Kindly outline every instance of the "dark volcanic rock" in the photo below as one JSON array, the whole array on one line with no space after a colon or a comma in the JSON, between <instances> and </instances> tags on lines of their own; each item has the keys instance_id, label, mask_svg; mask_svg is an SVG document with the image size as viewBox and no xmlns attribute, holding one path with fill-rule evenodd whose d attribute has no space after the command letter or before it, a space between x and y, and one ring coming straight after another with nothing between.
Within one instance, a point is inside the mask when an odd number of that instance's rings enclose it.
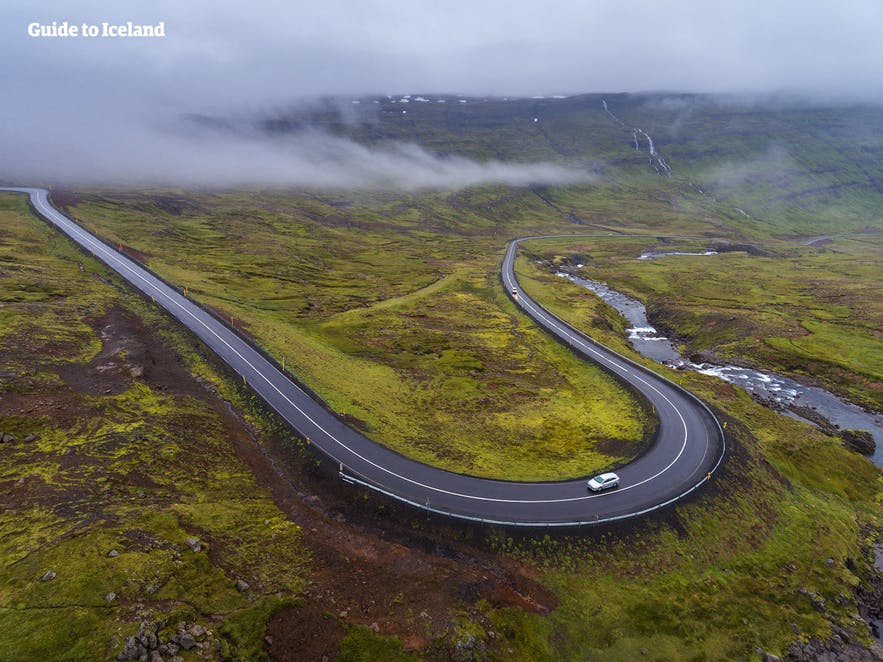
<instances>
[{"instance_id":1,"label":"dark volcanic rock","mask_svg":"<svg viewBox=\"0 0 883 662\"><path fill-rule=\"evenodd\" d=\"M839 435L843 441L846 447L864 455L872 455L876 450L876 443L869 431L861 430L843 430Z\"/></svg>"},{"instance_id":2,"label":"dark volcanic rock","mask_svg":"<svg viewBox=\"0 0 883 662\"><path fill-rule=\"evenodd\" d=\"M185 650L189 650L197 645L196 639L188 632L178 635L178 645Z\"/></svg>"}]
</instances>

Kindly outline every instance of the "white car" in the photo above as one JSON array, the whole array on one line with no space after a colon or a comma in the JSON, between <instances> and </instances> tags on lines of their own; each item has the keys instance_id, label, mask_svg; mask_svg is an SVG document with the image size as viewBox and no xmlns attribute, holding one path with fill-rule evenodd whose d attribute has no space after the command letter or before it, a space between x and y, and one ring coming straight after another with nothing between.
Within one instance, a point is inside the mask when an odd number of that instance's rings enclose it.
<instances>
[{"instance_id":1,"label":"white car","mask_svg":"<svg viewBox=\"0 0 883 662\"><path fill-rule=\"evenodd\" d=\"M599 492L607 489L616 488L619 484L619 478L617 474L610 472L612 473L604 473L590 479L587 483L588 489L594 492Z\"/></svg>"}]
</instances>

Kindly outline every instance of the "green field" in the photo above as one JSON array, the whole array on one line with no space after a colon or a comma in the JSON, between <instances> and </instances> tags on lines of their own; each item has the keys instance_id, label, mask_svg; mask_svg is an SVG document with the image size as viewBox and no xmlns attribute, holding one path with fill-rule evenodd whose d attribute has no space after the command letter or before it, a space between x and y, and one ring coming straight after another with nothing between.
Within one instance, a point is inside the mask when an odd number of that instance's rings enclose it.
<instances>
[{"instance_id":1,"label":"green field","mask_svg":"<svg viewBox=\"0 0 883 662\"><path fill-rule=\"evenodd\" d=\"M303 197L220 194L188 198L145 194L124 197L83 197L74 213L104 236L145 256L149 266L244 329L335 409L377 441L407 455L458 472L505 479L540 480L582 476L621 464L634 457L652 435L652 419L634 396L598 368L577 358L541 332L506 299L497 276L500 243L496 221L511 213L510 202L488 203L493 221L454 212L455 196L416 198L394 205L381 195L347 203ZM496 191L470 193L484 205Z\"/></svg>"},{"instance_id":2,"label":"green field","mask_svg":"<svg viewBox=\"0 0 883 662\"><path fill-rule=\"evenodd\" d=\"M127 292L106 268L77 251L67 239L29 214L24 196L2 194L0 206L0 431L17 439L0 445L0 565L0 659L112 659L135 631L134 618L161 623L160 636L170 637L179 621L199 624L212 632L205 640L236 659L256 658L263 645L263 628L269 613L301 596L312 561L301 541L302 529L287 518L236 453L230 440L248 436L207 387L219 388L235 398L235 391L200 357L193 342L153 307ZM185 543L190 536L201 539L201 552L195 552ZM247 579L249 592L237 591L236 580ZM156 346L143 345L144 336ZM55 577L41 581L50 570Z\"/></svg>"},{"instance_id":3,"label":"green field","mask_svg":"<svg viewBox=\"0 0 883 662\"><path fill-rule=\"evenodd\" d=\"M272 634L336 630L330 656L380 659L633 660L760 659L758 648L782 656L795 641L871 643L859 596L874 580L871 546L880 541L883 472L835 438L763 407L731 384L697 373L666 373L714 407L727 424L729 457L713 481L687 502L650 519L605 531L553 536L448 527L356 493L342 506L325 480L314 498L335 504L315 516L278 506L303 500L314 477L267 446L262 452L292 473L274 500L238 454L249 433L263 440L273 423L202 356L197 346L99 265L28 214L21 196L0 196L0 429L39 438L0 447L4 509L0 518L0 652L25 650L25 657L114 657L146 611L157 620L203 622L234 659L259 659L273 649ZM619 464L638 454L653 422L628 391L542 334L509 302L499 282L498 269L508 239L532 234L612 234L617 236L527 242L516 266L525 289L557 314L619 351L630 353L621 318L596 296L554 275L548 267L565 262L646 302L652 320L694 352L710 352L816 381L862 404L880 404L881 246L879 116L862 109L759 108L692 98L613 95L605 97L622 121L648 130L675 171L671 179L655 174L625 131L602 112L600 96L425 106L371 125L328 125L369 145L391 139L415 140L431 149L479 158L546 159L595 172L595 182L579 186L413 193L287 191L55 190L52 197L82 222L247 332L354 425L384 444L435 465L481 475L531 479L572 476ZM153 371L136 345L106 354L119 323L152 340L152 356L173 353ZM703 249L724 245L740 249L713 256L636 260L644 249ZM232 402L250 427L230 419L213 390ZM190 551L189 535L203 539L210 553ZM252 592L236 590L237 578L247 578ZM808 238L844 234L807 247Z\"/></svg>"},{"instance_id":4,"label":"green field","mask_svg":"<svg viewBox=\"0 0 883 662\"><path fill-rule=\"evenodd\" d=\"M837 237L819 246L796 246L783 241L760 244L765 254L755 256L742 250L711 256L669 256L652 260L635 260L644 249L698 251L716 247L712 242L695 242L600 238L543 240L525 244L524 250L551 266L578 254L585 266L576 272L588 278L600 280L644 302L653 323L684 343L683 353L712 352L722 360L746 360L756 366L788 374L803 382L821 385L855 402L878 410L883 408L883 334L883 235ZM577 295L575 286L548 275L548 268L543 280L562 291L557 298L594 299L591 295Z\"/></svg>"}]
</instances>

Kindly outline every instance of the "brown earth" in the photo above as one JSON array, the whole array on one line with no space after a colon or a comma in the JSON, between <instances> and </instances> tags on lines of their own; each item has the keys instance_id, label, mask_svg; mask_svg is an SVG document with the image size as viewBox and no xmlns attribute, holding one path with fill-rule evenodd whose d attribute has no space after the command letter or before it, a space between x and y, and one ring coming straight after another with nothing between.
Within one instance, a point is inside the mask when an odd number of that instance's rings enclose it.
<instances>
[{"instance_id":1,"label":"brown earth","mask_svg":"<svg viewBox=\"0 0 883 662\"><path fill-rule=\"evenodd\" d=\"M301 605L287 608L271 617L265 641L268 657L280 660L333 658L349 624L362 624L401 638L408 650L423 650L433 639L445 633L458 613L474 613L479 598L497 606L509 606L541 614L557 606L555 596L535 581L530 567L496 555L479 543L470 542L471 532L443 523L425 521L410 511L396 513L390 505L362 498L351 488L315 469L315 462L291 443L286 433L267 434L254 429L206 383L190 374L181 358L133 313L116 307L102 317L88 320L102 340L103 348L88 365L47 361L41 368L57 372L65 384L56 389L12 394L0 400L0 415L46 417L67 425L91 414L90 397L122 393L137 379L167 393L197 398L223 420L224 434L241 460L253 471L260 484L271 490L276 504L289 518L310 533L303 538L313 557L311 580ZM40 503L59 512L102 502L95 485L57 486L33 478L0 484L2 507ZM118 478L121 484L141 488L156 489L149 465ZM72 454L64 460L67 467L100 463L103 459ZM107 444L125 443L108 439Z\"/></svg>"}]
</instances>

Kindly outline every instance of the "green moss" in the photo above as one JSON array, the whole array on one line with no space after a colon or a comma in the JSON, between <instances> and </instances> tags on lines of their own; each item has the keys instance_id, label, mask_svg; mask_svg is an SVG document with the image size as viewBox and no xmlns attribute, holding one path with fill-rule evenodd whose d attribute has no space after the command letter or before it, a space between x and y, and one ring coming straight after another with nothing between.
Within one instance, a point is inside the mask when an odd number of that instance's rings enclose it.
<instances>
[{"instance_id":1,"label":"green moss","mask_svg":"<svg viewBox=\"0 0 883 662\"><path fill-rule=\"evenodd\" d=\"M227 438L229 430L220 414L195 388L186 395L132 376L124 366L131 357L122 352L94 367L91 362L103 349L101 320L113 309L120 319L135 315L164 336L179 355L171 363L191 363L205 378L222 385L223 380L198 354L193 342L150 306L136 297L124 297L102 265L80 254L27 212L19 196L1 195L0 290L3 329L0 368L4 376L0 429L18 439L0 446L0 477L5 499L0 519L0 649L20 659L101 659L114 657L137 628L136 616L217 623L223 649L234 659L260 659L266 622L275 609L301 594L310 562L298 528L283 515L236 454ZM202 550L194 553L186 543L187 537L201 538ZM248 594L236 590L237 578L250 584ZM123 362L123 369L107 368L107 362ZM114 376L104 390L101 375ZM42 580L50 569L56 576Z\"/></svg>"},{"instance_id":2,"label":"green moss","mask_svg":"<svg viewBox=\"0 0 883 662\"><path fill-rule=\"evenodd\" d=\"M641 249L633 240L593 239L541 241L527 243L528 249L551 263L567 249L594 256L581 273L604 282L643 301L655 323L688 342L687 351L711 350L726 358L741 358L766 368L814 381L856 402L874 408L883 407L878 385L883 377L883 357L876 334L883 316L883 296L878 275L883 269L883 242L879 237L842 238L821 249L809 247L795 248L793 244L765 243L763 248L781 252L775 257L752 256L740 251L707 257L673 256L650 261L635 260ZM544 279L551 285L553 280L526 263L520 269L532 269L533 279ZM559 283L557 290L579 304L581 298ZM676 243L662 247L666 250L697 248ZM545 288L547 297L556 290Z\"/></svg>"},{"instance_id":3,"label":"green moss","mask_svg":"<svg viewBox=\"0 0 883 662\"><path fill-rule=\"evenodd\" d=\"M414 654L403 651L402 642L395 637L379 635L369 628L364 626L351 626L341 643L337 659L343 662L373 662L377 660L387 660L391 662L416 662L417 658Z\"/></svg>"},{"instance_id":4,"label":"green moss","mask_svg":"<svg viewBox=\"0 0 883 662\"><path fill-rule=\"evenodd\" d=\"M649 439L653 419L640 409L636 397L595 366L578 359L533 326L506 298L495 275L499 239L489 219L472 211L454 213L441 194L409 199L405 205L378 194L347 207L318 202L309 196L275 196L260 205L246 193L194 198L192 212L147 219L156 211L149 194L122 209L113 197L93 197L76 212L109 238L151 254L150 266L245 328L281 362L339 412L354 420L374 439L410 457L454 471L504 479L543 480L582 476L623 464L637 455ZM473 201L494 207L494 194L476 190ZM199 255L183 261L197 238L200 243ZM248 251L234 250L234 245L248 245ZM143 233L151 227L149 247ZM494 218L510 208L492 211Z\"/></svg>"}]
</instances>

